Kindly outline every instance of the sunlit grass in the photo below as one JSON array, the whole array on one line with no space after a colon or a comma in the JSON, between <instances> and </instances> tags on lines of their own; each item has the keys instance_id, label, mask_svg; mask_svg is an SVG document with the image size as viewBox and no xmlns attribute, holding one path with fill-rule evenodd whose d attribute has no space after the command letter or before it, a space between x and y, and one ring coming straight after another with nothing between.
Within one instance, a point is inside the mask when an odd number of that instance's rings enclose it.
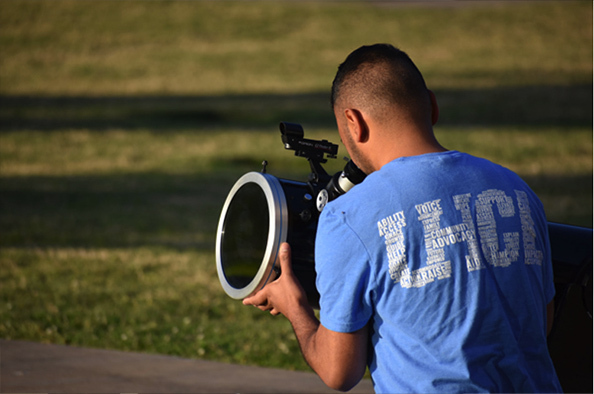
<instances>
[{"instance_id":1,"label":"sunlit grass","mask_svg":"<svg viewBox=\"0 0 594 394\"><path fill-rule=\"evenodd\" d=\"M446 147L467 152L477 156L484 157L503 165L524 176L546 175L559 176L586 175L592 172L593 138L591 128L537 128L533 129L509 128L486 128L478 127L467 130L457 130L449 128L438 128L436 134Z\"/></svg>"},{"instance_id":2,"label":"sunlit grass","mask_svg":"<svg viewBox=\"0 0 594 394\"><path fill-rule=\"evenodd\" d=\"M3 176L60 176L118 174L141 174L147 172L193 174L206 173L235 166L245 167L251 165L255 171L260 170L262 161L267 160L271 167L286 171L296 167L308 171L307 159L294 159L294 151L286 151L283 147L280 133L275 126L268 131L221 130L210 133L188 131L157 133L146 130L132 132L121 130L112 130L101 132L81 130L58 131L49 133L41 131L21 131L4 133L0 147L0 171ZM322 133L309 132L307 138L322 139ZM330 167L338 168L339 163L331 163ZM325 135L332 135L332 131L326 130Z\"/></svg>"},{"instance_id":3,"label":"sunlit grass","mask_svg":"<svg viewBox=\"0 0 594 394\"><path fill-rule=\"evenodd\" d=\"M114 174L140 174L145 172L195 174L208 173L226 166L252 166L259 171L262 160L266 160L279 171L286 172L294 168L308 169L305 159L294 158L293 151L284 150L276 124L265 131L222 129L209 132L198 132L191 130L159 133L147 130L128 131L124 130L110 130L103 132L84 130L70 130L50 132L36 131L4 132L0 147L0 170L3 176L20 176L35 175L58 176ZM592 171L592 134L590 129L538 128L539 129L480 127L470 129L437 128L436 134L446 147L488 158L527 176L546 174L555 175L585 174ZM314 139L327 139L339 145L339 156L347 154L334 129L314 129L308 131L306 137ZM341 168L342 160L331 160L327 165L332 170Z\"/></svg>"},{"instance_id":4,"label":"sunlit grass","mask_svg":"<svg viewBox=\"0 0 594 394\"><path fill-rule=\"evenodd\" d=\"M410 52L435 88L469 86L478 87L532 85L545 81L549 84L571 84L591 81L592 39L592 3L559 1L503 3L481 2L465 7L434 4L428 8L426 4L398 6L391 3L325 2L154 2L103 2L51 1L18 0L0 3L0 48L3 54L0 68L1 92L15 94L167 94L171 92L193 94L296 92L309 92L327 88L337 66L348 52L361 45L376 42L390 42Z\"/></svg>"}]
</instances>

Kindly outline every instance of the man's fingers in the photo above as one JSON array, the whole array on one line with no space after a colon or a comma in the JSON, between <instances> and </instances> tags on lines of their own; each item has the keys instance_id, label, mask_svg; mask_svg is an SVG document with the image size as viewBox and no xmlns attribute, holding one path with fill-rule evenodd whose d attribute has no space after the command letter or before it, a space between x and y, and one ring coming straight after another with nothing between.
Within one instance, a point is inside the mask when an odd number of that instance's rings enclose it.
<instances>
[{"instance_id":1,"label":"man's fingers","mask_svg":"<svg viewBox=\"0 0 594 394\"><path fill-rule=\"evenodd\" d=\"M278 254L280 262L281 272L292 272L291 257L291 249L289 244L285 242L280 245Z\"/></svg>"},{"instance_id":2,"label":"man's fingers","mask_svg":"<svg viewBox=\"0 0 594 394\"><path fill-rule=\"evenodd\" d=\"M271 315L276 316L280 314L280 312L275 309L272 309L270 312Z\"/></svg>"},{"instance_id":3,"label":"man's fingers","mask_svg":"<svg viewBox=\"0 0 594 394\"><path fill-rule=\"evenodd\" d=\"M245 305L252 305L257 306L264 303L265 300L266 302L266 297L261 294L261 292L259 292L251 296L246 297L242 302Z\"/></svg>"},{"instance_id":4,"label":"man's fingers","mask_svg":"<svg viewBox=\"0 0 594 394\"><path fill-rule=\"evenodd\" d=\"M271 303L270 297L274 298L274 293L273 289L276 289L277 283L272 282L266 285L264 288L253 295L249 296L242 300L243 305L252 305L264 311L269 311L273 315L277 315L281 313L274 307L274 302ZM288 243L284 242L279 246L278 257L280 264L281 272L292 275L291 256L291 249Z\"/></svg>"}]
</instances>

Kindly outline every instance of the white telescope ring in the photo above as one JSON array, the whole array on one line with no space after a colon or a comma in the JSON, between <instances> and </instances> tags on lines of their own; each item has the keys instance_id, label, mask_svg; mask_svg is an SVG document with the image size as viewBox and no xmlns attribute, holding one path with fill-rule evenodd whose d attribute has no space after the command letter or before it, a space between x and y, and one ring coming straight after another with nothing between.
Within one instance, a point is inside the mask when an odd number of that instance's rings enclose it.
<instances>
[{"instance_id":1,"label":"white telescope ring","mask_svg":"<svg viewBox=\"0 0 594 394\"><path fill-rule=\"evenodd\" d=\"M216 242L216 263L219 280L224 290L231 298L242 299L258 291L270 281L275 279L274 267L281 264L277 261L278 251L281 243L285 242L287 238L288 216L285 194L278 179L272 175L255 172L249 172L242 176L234 185L228 195L223 207L218 224ZM229 207L234 197L241 187L249 183L255 183L261 188L265 195L268 206L269 219L268 228L268 237L264 255L258 271L249 284L242 288L237 288L230 285L224 273L221 247L224 234L225 221Z\"/></svg>"}]
</instances>

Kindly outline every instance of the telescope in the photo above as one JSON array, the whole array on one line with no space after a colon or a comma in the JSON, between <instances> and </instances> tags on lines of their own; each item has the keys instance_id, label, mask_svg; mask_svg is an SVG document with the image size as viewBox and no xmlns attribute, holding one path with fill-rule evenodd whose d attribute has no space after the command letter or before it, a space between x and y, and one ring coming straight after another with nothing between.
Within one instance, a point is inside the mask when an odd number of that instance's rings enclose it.
<instances>
[{"instance_id":1,"label":"telescope","mask_svg":"<svg viewBox=\"0 0 594 394\"><path fill-rule=\"evenodd\" d=\"M343 169L331 177L322 166L330 158L336 158L339 146L326 140L305 139L303 127L298 123L281 122L279 126L285 150L295 150L295 156L307 158L311 171L306 182L281 179L267 173L265 160L261 172L249 172L239 178L230 191L223 206L218 225L216 243L216 261L219 280L225 292L232 298L242 299L254 293L280 275L280 265L277 256L281 242L289 242L292 247L292 265L294 273L306 292L309 304L318 309L319 295L315 287L314 244L319 216L326 203L342 195L365 178L365 174L350 160Z\"/></svg>"}]
</instances>

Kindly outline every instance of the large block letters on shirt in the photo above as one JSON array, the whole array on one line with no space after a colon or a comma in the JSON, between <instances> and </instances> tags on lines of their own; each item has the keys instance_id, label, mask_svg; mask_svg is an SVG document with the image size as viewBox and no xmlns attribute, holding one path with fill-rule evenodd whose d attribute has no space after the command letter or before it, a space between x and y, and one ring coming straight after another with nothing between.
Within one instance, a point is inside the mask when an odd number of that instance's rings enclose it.
<instances>
[{"instance_id":1,"label":"large block letters on shirt","mask_svg":"<svg viewBox=\"0 0 594 394\"><path fill-rule=\"evenodd\" d=\"M461 243L466 243L468 253L465 257L468 272L484 269L486 264L504 268L519 260L521 246L523 249L524 263L541 265L543 260L543 252L536 247L536 234L527 195L524 191L515 190L515 196L508 196L503 190L489 189L474 196L469 193L452 196L453 202L461 220L458 224L446 227L441 227L441 217L443 213L441 199L419 203L415 207L417 214L416 218L407 218L402 210L377 221L379 236L384 238L389 264L389 272L392 280L404 288L421 287L436 280L451 278L451 262L446 259L446 249ZM427 254L426 265L421 268L411 271L406 264L406 248L404 228L409 220L417 219L424 227L424 243ZM521 234L516 231L498 233L498 218L512 218L519 214L521 226ZM471 212L471 203L475 204L475 213Z\"/></svg>"}]
</instances>

